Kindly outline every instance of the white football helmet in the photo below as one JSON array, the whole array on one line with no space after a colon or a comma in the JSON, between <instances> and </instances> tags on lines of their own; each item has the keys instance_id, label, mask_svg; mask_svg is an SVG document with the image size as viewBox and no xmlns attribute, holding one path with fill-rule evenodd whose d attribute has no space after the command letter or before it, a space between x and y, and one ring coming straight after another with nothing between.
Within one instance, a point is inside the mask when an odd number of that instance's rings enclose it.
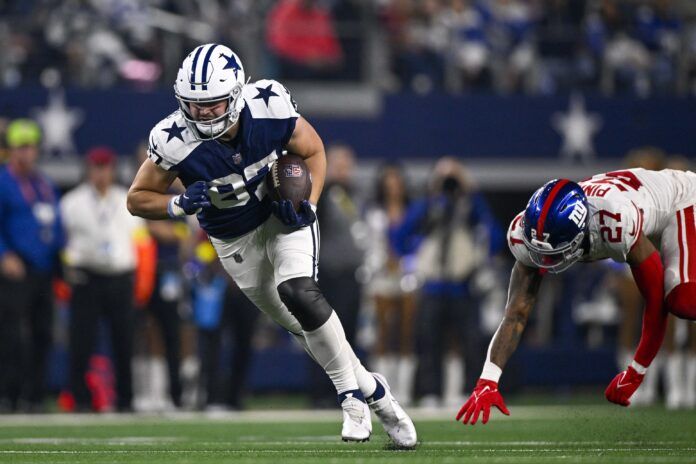
<instances>
[{"instance_id":1,"label":"white football helmet","mask_svg":"<svg viewBox=\"0 0 696 464\"><path fill-rule=\"evenodd\" d=\"M189 128L199 140L212 140L224 134L230 127L236 123L244 106L244 101L242 97L242 90L245 83L245 73L240 59L230 48L223 45L213 43L196 47L184 60L179 70L174 86L175 95L178 101L182 113ZM208 103L227 99L228 105L225 114L211 120L202 121L193 119L189 107L189 103Z\"/></svg>"}]
</instances>

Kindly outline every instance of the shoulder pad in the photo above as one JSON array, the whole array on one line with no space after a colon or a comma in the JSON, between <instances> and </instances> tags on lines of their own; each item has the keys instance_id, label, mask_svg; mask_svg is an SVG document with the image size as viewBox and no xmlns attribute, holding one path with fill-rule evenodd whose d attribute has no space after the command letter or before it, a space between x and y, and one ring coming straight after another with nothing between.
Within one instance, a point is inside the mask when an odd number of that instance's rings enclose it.
<instances>
[{"instance_id":1,"label":"shoulder pad","mask_svg":"<svg viewBox=\"0 0 696 464\"><path fill-rule=\"evenodd\" d=\"M522 210L511 222L507 234L508 247L516 260L529 267L536 268L537 266L532 261L523 240L524 229L522 223L524 212Z\"/></svg>"},{"instance_id":2,"label":"shoulder pad","mask_svg":"<svg viewBox=\"0 0 696 464\"><path fill-rule=\"evenodd\" d=\"M287 88L275 80L268 80L264 79L245 85L243 92L243 97L248 108L253 118L258 119L282 119L295 118L299 117L296 104Z\"/></svg>"},{"instance_id":3,"label":"shoulder pad","mask_svg":"<svg viewBox=\"0 0 696 464\"><path fill-rule=\"evenodd\" d=\"M163 169L168 170L178 164L190 154L201 142L194 137L179 109L162 120L151 130L148 141L148 156L150 160Z\"/></svg>"}]
</instances>

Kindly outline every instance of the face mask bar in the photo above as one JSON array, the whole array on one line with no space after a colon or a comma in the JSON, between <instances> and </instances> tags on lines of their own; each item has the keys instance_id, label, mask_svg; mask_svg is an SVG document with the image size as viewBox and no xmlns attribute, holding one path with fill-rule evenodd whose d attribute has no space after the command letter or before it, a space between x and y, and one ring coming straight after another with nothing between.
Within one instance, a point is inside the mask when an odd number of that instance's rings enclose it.
<instances>
[{"instance_id":1,"label":"face mask bar","mask_svg":"<svg viewBox=\"0 0 696 464\"><path fill-rule=\"evenodd\" d=\"M532 244L524 235L523 240L529 252L530 258L535 265L552 273L556 274L565 271L581 258L583 254L583 250L581 246L585 233L581 232L569 243L556 249L545 249Z\"/></svg>"},{"instance_id":2,"label":"face mask bar","mask_svg":"<svg viewBox=\"0 0 696 464\"><path fill-rule=\"evenodd\" d=\"M212 99L208 98L202 99L196 99L181 97L174 87L176 97L183 116L189 128L197 139L201 141L206 140L214 140L221 136L231 127L237 122L240 113L237 107L237 103L241 97L243 85L237 84L231 91L229 96L225 97ZM218 102L227 100L227 111L223 114L213 119L205 121L195 120L191 115L189 107L189 103L211 103Z\"/></svg>"}]
</instances>

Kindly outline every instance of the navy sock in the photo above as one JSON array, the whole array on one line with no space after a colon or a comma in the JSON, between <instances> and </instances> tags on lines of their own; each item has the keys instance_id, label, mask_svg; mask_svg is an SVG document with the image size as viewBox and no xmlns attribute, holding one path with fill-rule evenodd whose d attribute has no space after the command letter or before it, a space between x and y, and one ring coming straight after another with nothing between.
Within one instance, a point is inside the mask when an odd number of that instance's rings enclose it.
<instances>
[{"instance_id":1,"label":"navy sock","mask_svg":"<svg viewBox=\"0 0 696 464\"><path fill-rule=\"evenodd\" d=\"M353 397L358 399L361 401L365 402L365 399L363 393L358 389L354 390L349 390L342 392L338 394L338 402L340 406L344 400L348 397Z\"/></svg>"},{"instance_id":2,"label":"navy sock","mask_svg":"<svg viewBox=\"0 0 696 464\"><path fill-rule=\"evenodd\" d=\"M385 389L381 382L375 377L376 385L375 391L368 398L370 402L379 400L384 397L385 393Z\"/></svg>"}]
</instances>

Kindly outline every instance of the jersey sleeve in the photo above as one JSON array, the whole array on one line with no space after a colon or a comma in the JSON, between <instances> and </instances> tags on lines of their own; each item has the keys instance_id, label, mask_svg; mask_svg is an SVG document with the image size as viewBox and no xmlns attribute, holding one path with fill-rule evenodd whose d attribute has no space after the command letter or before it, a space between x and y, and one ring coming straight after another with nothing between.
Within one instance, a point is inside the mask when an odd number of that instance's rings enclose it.
<instances>
[{"instance_id":1,"label":"jersey sleeve","mask_svg":"<svg viewBox=\"0 0 696 464\"><path fill-rule=\"evenodd\" d=\"M170 170L175 167L200 143L191 132L179 111L176 111L158 123L151 131L148 138L148 145L147 154L149 159L156 165L165 170Z\"/></svg>"},{"instance_id":2,"label":"jersey sleeve","mask_svg":"<svg viewBox=\"0 0 696 464\"><path fill-rule=\"evenodd\" d=\"M507 233L507 238L508 246L515 259L526 266L533 268L537 268L530 258L529 253L523 241L523 230L522 221L524 213L520 212L511 222Z\"/></svg>"},{"instance_id":3,"label":"jersey sleeve","mask_svg":"<svg viewBox=\"0 0 696 464\"><path fill-rule=\"evenodd\" d=\"M620 262L625 262L629 253L637 241L643 226L643 214L633 201L618 192L601 199L594 199L593 204L596 209L593 213L591 226L595 231L599 245L598 249L599 257L608 257Z\"/></svg>"},{"instance_id":4,"label":"jersey sleeve","mask_svg":"<svg viewBox=\"0 0 696 464\"><path fill-rule=\"evenodd\" d=\"M292 118L296 119L300 116L297 106L288 89L276 80L264 79L246 85L243 91L244 97L247 104L252 115L255 119L287 119Z\"/></svg>"}]
</instances>

